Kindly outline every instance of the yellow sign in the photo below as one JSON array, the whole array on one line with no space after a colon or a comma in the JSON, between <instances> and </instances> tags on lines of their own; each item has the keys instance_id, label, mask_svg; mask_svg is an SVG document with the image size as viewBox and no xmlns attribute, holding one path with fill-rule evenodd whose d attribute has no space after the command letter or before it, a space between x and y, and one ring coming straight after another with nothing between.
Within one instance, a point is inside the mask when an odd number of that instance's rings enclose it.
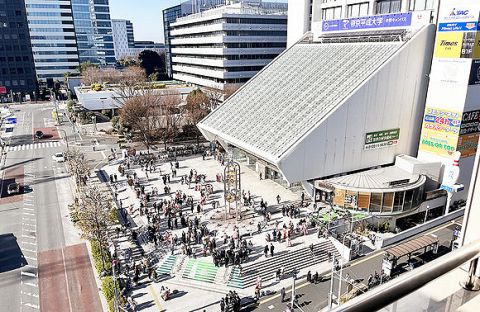
<instances>
[{"instance_id":1,"label":"yellow sign","mask_svg":"<svg viewBox=\"0 0 480 312\"><path fill-rule=\"evenodd\" d=\"M463 36L464 32L437 32L437 37L434 55L435 57L444 58L460 58L462 51Z\"/></svg>"},{"instance_id":2,"label":"yellow sign","mask_svg":"<svg viewBox=\"0 0 480 312\"><path fill-rule=\"evenodd\" d=\"M460 136L458 140L457 150L461 152L461 157L467 157L476 155L479 139L480 133L475 133L477 134L472 134Z\"/></svg>"},{"instance_id":3,"label":"yellow sign","mask_svg":"<svg viewBox=\"0 0 480 312\"><path fill-rule=\"evenodd\" d=\"M425 112L422 129L422 134L420 140L420 150L442 156L448 156L456 151L462 116L460 112L451 111L427 107Z\"/></svg>"}]
</instances>

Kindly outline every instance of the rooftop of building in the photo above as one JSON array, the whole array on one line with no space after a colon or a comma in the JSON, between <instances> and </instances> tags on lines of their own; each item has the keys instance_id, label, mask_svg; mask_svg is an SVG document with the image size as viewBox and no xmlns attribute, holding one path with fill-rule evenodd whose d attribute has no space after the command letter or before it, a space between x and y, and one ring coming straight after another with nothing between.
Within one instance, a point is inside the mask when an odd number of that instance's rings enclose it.
<instances>
[{"instance_id":1,"label":"rooftop of building","mask_svg":"<svg viewBox=\"0 0 480 312\"><path fill-rule=\"evenodd\" d=\"M242 2L233 4L222 6L198 13L189 15L184 17L178 18L175 23L172 23L172 26L177 26L181 25L186 24L193 20L229 14L242 15L273 15L283 17L285 18L288 13L288 5L285 3L261 2L262 3L254 4Z\"/></svg>"},{"instance_id":2,"label":"rooftop of building","mask_svg":"<svg viewBox=\"0 0 480 312\"><path fill-rule=\"evenodd\" d=\"M335 188L343 189L358 192L393 192L406 190L418 187L424 184L426 180L425 176L408 172L396 166L389 166L360 172L348 175L332 178L325 181L326 182Z\"/></svg>"},{"instance_id":3,"label":"rooftop of building","mask_svg":"<svg viewBox=\"0 0 480 312\"><path fill-rule=\"evenodd\" d=\"M179 81L173 80L163 81L149 82L148 84L152 86L153 89L161 91L162 90L172 90L186 88L192 88L189 85ZM77 93L84 94L90 93L107 92L115 92L115 90L118 86L114 84L107 84L102 87L102 89L98 91L94 90L91 86L87 85L83 85L75 88ZM157 87L153 88L155 85Z\"/></svg>"},{"instance_id":4,"label":"rooftop of building","mask_svg":"<svg viewBox=\"0 0 480 312\"><path fill-rule=\"evenodd\" d=\"M238 92L201 122L199 126L209 132L225 139L235 146L248 150L259 157L275 163L304 136L318 125L357 88L402 46L403 42L347 42L345 43L326 43L296 44L279 56L242 87Z\"/></svg>"}]
</instances>

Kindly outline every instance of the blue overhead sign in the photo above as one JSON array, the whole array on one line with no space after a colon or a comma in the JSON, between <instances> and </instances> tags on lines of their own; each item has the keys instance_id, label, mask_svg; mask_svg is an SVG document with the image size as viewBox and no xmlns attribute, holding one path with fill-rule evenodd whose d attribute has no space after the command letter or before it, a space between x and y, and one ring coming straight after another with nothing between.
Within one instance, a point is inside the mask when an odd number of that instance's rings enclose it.
<instances>
[{"instance_id":1,"label":"blue overhead sign","mask_svg":"<svg viewBox=\"0 0 480 312\"><path fill-rule=\"evenodd\" d=\"M8 124L16 124L17 122L17 118L15 117L8 117L5 119L5 123Z\"/></svg>"},{"instance_id":2,"label":"blue overhead sign","mask_svg":"<svg viewBox=\"0 0 480 312\"><path fill-rule=\"evenodd\" d=\"M471 21L473 22L455 22L443 23L439 23L438 29L440 32L459 31L475 31L480 30L480 24L477 22Z\"/></svg>"},{"instance_id":3,"label":"blue overhead sign","mask_svg":"<svg viewBox=\"0 0 480 312\"><path fill-rule=\"evenodd\" d=\"M345 31L368 30L372 29L395 28L407 27L411 26L412 22L412 12L406 13L389 14L370 16L354 18L322 21L322 32L341 32Z\"/></svg>"}]
</instances>

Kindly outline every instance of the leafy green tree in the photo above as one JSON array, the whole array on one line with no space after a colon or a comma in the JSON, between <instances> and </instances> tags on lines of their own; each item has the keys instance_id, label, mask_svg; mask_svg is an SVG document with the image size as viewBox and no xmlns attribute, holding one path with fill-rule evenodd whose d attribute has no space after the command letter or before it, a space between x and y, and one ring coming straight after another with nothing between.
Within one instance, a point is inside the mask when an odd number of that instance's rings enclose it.
<instances>
[{"instance_id":1,"label":"leafy green tree","mask_svg":"<svg viewBox=\"0 0 480 312\"><path fill-rule=\"evenodd\" d=\"M148 78L152 73L157 72L163 77L166 71L165 62L164 57L160 55L156 52L151 50L145 50L139 53L138 59L140 67L144 69Z\"/></svg>"}]
</instances>

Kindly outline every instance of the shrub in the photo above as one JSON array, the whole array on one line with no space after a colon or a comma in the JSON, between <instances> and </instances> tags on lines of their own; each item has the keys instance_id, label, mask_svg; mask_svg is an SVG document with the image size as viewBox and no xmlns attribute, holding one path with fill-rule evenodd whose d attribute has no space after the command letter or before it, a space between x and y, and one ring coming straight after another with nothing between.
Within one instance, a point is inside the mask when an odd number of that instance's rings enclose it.
<instances>
[{"instance_id":1,"label":"shrub","mask_svg":"<svg viewBox=\"0 0 480 312\"><path fill-rule=\"evenodd\" d=\"M117 209L112 205L112 208L110 209L109 216L109 220L113 223L117 223L119 222L118 217Z\"/></svg>"},{"instance_id":2,"label":"shrub","mask_svg":"<svg viewBox=\"0 0 480 312\"><path fill-rule=\"evenodd\" d=\"M120 124L119 125L120 121L120 117L119 116L115 116L111 118L112 127L115 128L117 128Z\"/></svg>"},{"instance_id":3,"label":"shrub","mask_svg":"<svg viewBox=\"0 0 480 312\"><path fill-rule=\"evenodd\" d=\"M96 241L91 241L92 256L93 258L94 264L98 274L101 275L103 269L102 254L100 247L100 244ZM112 266L109 251L104 248L103 249L103 253L105 264L105 270L107 274L111 274L112 270Z\"/></svg>"}]
</instances>

